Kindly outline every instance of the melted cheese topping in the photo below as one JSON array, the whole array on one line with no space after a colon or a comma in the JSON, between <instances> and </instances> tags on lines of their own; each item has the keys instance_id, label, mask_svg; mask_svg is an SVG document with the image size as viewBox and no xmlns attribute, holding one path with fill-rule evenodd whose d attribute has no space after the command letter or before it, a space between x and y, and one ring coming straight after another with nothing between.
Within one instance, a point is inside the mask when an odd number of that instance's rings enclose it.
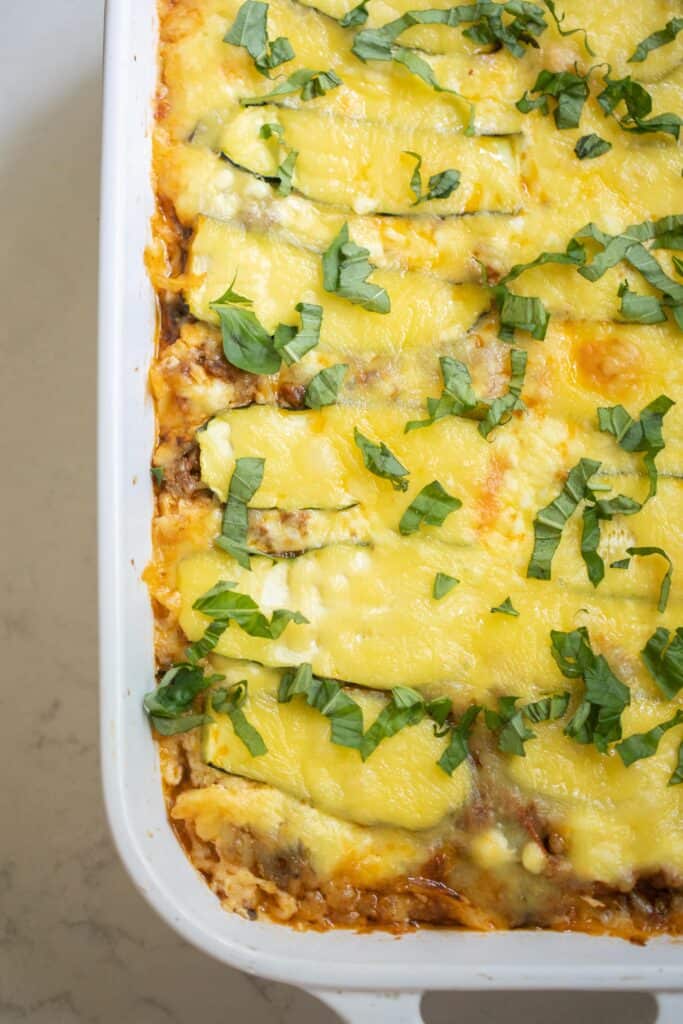
<instances>
[{"instance_id":1,"label":"melted cheese topping","mask_svg":"<svg viewBox=\"0 0 683 1024\"><path fill-rule=\"evenodd\" d=\"M299 698L280 705L275 694L282 669L308 662L316 673L349 684L368 725L386 705L384 691L401 684L453 700L456 719L471 702L494 708L503 694L531 700L567 689L575 712L585 684L562 677L551 654L550 631L588 627L592 645L631 691L622 722L624 736L653 728L683 704L665 700L639 655L655 628L682 624L683 371L680 331L673 320L649 325L620 322L621 282L642 295L660 294L622 261L593 283L567 265L540 265L513 281L514 293L541 299L551 316L545 343L519 331L513 345L528 352L522 409L484 440L472 419L452 416L406 435L405 422L426 417L426 399L441 394L440 356L466 364L477 396L490 402L508 391L511 361L481 268L494 283L515 265L565 245L589 221L610 233L683 211L680 149L669 135L626 133L596 103L607 62L614 80L629 75L648 86L655 113L683 113L682 36L635 65L627 62L639 42L681 12L679 0L572 2L563 27L586 29L595 58L588 56L581 33L562 35L552 23L522 58L488 48L445 25L413 26L399 40L419 53L444 91L436 91L397 62L359 61L351 51L354 32L337 24L354 0L273 0L268 7L268 37L287 36L297 55L265 80L245 49L224 42L241 0L170 0L161 4L163 78L155 140L156 187L184 233L181 256L159 243L149 261L160 292L182 300L182 324L151 370L160 434L154 464L168 467L155 522L155 556L146 574L157 606L159 660L181 659L184 642L199 640L210 621L192 605L217 582L230 579L268 615L280 607L303 612L308 623L290 623L276 641L250 636L233 623L219 638L213 663L229 680L250 682L244 712L266 741L267 755L251 757L227 716L215 714L189 755L193 786L177 797L171 812L227 863L239 862L239 829L285 856L303 855L317 877L370 889L421 871L435 884L433 854L453 865L438 879L513 922L552 924L573 893L600 882L623 890L658 872L672 883L683 878L683 786L667 786L683 736L679 727L665 734L655 755L626 768L613 748L605 755L564 735L566 721L538 723L522 757L502 752L480 718L471 741L475 754L449 777L436 764L445 743L426 721L398 732L363 763L356 751L330 744L329 721ZM665 418L658 493L638 514L602 522L599 551L608 569L600 587L591 586L581 556L581 512L564 529L549 581L527 578L535 514L558 495L571 468L582 458L598 459L600 494L645 500L649 486L642 453L628 453L597 426L597 408L623 404L633 416L663 392L678 402ZM225 363L214 302L233 281L267 331L297 322L296 303L317 303L324 309L320 342L298 362L267 378L243 374ZM323 289L322 255L345 223L354 242L368 249L373 281L392 299L388 316L370 312ZM579 130L558 130L551 115L522 114L514 105L542 70L587 72L595 64ZM265 473L248 510L249 571L213 545L237 458L265 458ZM422 488L436 479L463 504L442 523L402 536L400 518ZM284 76L303 68L334 70L343 85L307 102L297 92L260 106L242 106L239 99L267 93ZM387 446L409 471L406 493L367 471L353 429ZM303 408L303 390L315 373L340 361L349 367L336 404L317 410ZM447 168L459 170L462 184L448 197L413 205L411 150L423 158L422 183ZM656 556L635 558L626 572L608 568L634 545L664 547L676 567L667 610L656 609L665 562ZM366 27L380 27L408 10L449 7L448 0L370 0ZM576 159L577 139L594 131L613 147L598 159ZM297 153L290 195L277 192L278 165L291 150ZM459 584L439 602L431 594L437 572L457 577ZM666 272L679 281L670 252L655 251ZM509 595L519 617L491 613ZM494 878L495 899L486 904L484 878ZM263 124L279 125L281 136L261 137ZM472 103L474 135L465 133Z\"/></svg>"}]
</instances>

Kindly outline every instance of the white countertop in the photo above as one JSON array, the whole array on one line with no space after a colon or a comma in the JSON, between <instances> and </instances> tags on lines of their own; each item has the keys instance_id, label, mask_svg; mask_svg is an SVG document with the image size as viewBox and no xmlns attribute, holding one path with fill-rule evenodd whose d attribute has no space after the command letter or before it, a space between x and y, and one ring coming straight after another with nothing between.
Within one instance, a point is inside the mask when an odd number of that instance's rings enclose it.
<instances>
[{"instance_id":1,"label":"white countertop","mask_svg":"<svg viewBox=\"0 0 683 1024\"><path fill-rule=\"evenodd\" d=\"M266 1024L331 1024L335 1016L311 997L290 987L258 981L213 962L177 938L138 897L119 863L104 822L97 756L97 657L95 573L95 323L102 0L3 0L0 45L0 183L2 348L0 554L1 750L0 835L0 1024L190 1024ZM646 996L560 994L427 996L428 1024L502 1022L571 1024L647 1024L654 1019L654 1003Z\"/></svg>"}]
</instances>

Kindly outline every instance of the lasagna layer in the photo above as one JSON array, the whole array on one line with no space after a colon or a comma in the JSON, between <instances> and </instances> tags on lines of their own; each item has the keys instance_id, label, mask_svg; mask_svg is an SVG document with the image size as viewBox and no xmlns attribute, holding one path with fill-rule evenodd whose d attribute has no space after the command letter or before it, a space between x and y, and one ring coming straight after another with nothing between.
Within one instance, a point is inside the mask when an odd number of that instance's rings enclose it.
<instances>
[{"instance_id":1,"label":"lasagna layer","mask_svg":"<svg viewBox=\"0 0 683 1024\"><path fill-rule=\"evenodd\" d=\"M682 13L679 0L558 4L457 4L372 0L160 0L160 72L154 136L154 174L158 201L147 265L159 299L159 337L149 379L157 415L153 556L145 574L155 610L158 686L144 701L157 736L170 818L192 862L228 910L303 927L409 928L423 924L483 930L527 926L616 934L633 939L683 931L683 624L681 500L683 496L683 192L678 141L683 113Z\"/></svg>"}]
</instances>

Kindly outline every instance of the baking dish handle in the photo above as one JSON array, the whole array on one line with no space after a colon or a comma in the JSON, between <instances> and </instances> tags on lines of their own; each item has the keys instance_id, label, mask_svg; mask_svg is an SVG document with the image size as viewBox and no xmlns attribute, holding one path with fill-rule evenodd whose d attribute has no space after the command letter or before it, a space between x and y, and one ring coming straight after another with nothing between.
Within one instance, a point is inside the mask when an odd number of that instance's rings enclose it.
<instances>
[{"instance_id":1,"label":"baking dish handle","mask_svg":"<svg viewBox=\"0 0 683 1024\"><path fill-rule=\"evenodd\" d=\"M663 992L656 995L658 1009L657 1024L682 1024L683 1020L683 993L679 992Z\"/></svg>"},{"instance_id":2,"label":"baking dish handle","mask_svg":"<svg viewBox=\"0 0 683 1024\"><path fill-rule=\"evenodd\" d=\"M423 1024L421 1009L422 992L358 992L339 990L331 990L309 989L310 993L333 1009L345 1024Z\"/></svg>"}]
</instances>

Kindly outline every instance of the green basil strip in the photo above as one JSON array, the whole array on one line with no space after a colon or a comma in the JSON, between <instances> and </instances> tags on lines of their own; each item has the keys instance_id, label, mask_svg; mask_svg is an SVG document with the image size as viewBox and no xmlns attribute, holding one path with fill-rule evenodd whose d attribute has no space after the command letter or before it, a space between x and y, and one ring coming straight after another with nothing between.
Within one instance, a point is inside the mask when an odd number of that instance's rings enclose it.
<instances>
[{"instance_id":1,"label":"green basil strip","mask_svg":"<svg viewBox=\"0 0 683 1024\"><path fill-rule=\"evenodd\" d=\"M162 735L173 735L191 730L210 720L203 714L194 714L189 711L197 695L225 677L218 675L205 676L202 668L191 664L177 664L167 671L156 689L146 694L144 698L144 707L156 731Z\"/></svg>"},{"instance_id":2,"label":"green basil strip","mask_svg":"<svg viewBox=\"0 0 683 1024\"><path fill-rule=\"evenodd\" d=\"M450 730L449 741L447 746L437 763L440 768L448 775L452 775L456 768L468 758L469 752L468 740L477 717L482 710L481 706L471 706L461 717L457 724Z\"/></svg>"},{"instance_id":3,"label":"green basil strip","mask_svg":"<svg viewBox=\"0 0 683 1024\"><path fill-rule=\"evenodd\" d=\"M248 686L248 680L242 680L227 688L218 688L210 695L209 704L209 709L229 716L235 733L245 746L252 757L262 756L267 753L267 747L260 733L248 721L242 709L247 698Z\"/></svg>"},{"instance_id":4,"label":"green basil strip","mask_svg":"<svg viewBox=\"0 0 683 1024\"><path fill-rule=\"evenodd\" d=\"M652 676L661 691L667 699L674 699L683 687L683 627L678 627L673 637L668 629L659 627L649 639L641 653L641 658L645 666Z\"/></svg>"},{"instance_id":5,"label":"green basil strip","mask_svg":"<svg viewBox=\"0 0 683 1024\"><path fill-rule=\"evenodd\" d=\"M252 58L257 69L264 77L269 78L272 69L294 58L295 53L288 39L280 36L272 42L268 40L267 25L267 17L269 5L259 0L245 0L238 12L235 22L223 38L224 42L245 48Z\"/></svg>"},{"instance_id":6,"label":"green basil strip","mask_svg":"<svg viewBox=\"0 0 683 1024\"><path fill-rule=\"evenodd\" d=\"M516 610L512 604L510 597L508 597L499 605L491 608L489 612L503 614L514 617L518 617L520 613Z\"/></svg>"},{"instance_id":7,"label":"green basil strip","mask_svg":"<svg viewBox=\"0 0 683 1024\"><path fill-rule=\"evenodd\" d=\"M654 296L642 295L631 290L626 280L619 286L618 295L621 300L619 312L626 321L648 325L666 322L667 318L662 302Z\"/></svg>"},{"instance_id":8,"label":"green basil strip","mask_svg":"<svg viewBox=\"0 0 683 1024\"><path fill-rule=\"evenodd\" d=\"M596 99L606 115L613 115L622 130L632 133L643 134L660 132L671 135L678 140L683 122L679 115L669 112L649 118L653 107L651 96L642 84L633 80L630 76L620 79L610 79L608 70L604 77L604 89ZM627 112L620 117L615 111L622 102Z\"/></svg>"},{"instance_id":9,"label":"green basil strip","mask_svg":"<svg viewBox=\"0 0 683 1024\"><path fill-rule=\"evenodd\" d=\"M679 747L677 758L677 766L674 772L668 782L668 786L677 785L683 783L683 741Z\"/></svg>"},{"instance_id":10,"label":"green basil strip","mask_svg":"<svg viewBox=\"0 0 683 1024\"><path fill-rule=\"evenodd\" d=\"M535 340L544 340L546 335L549 321L549 314L540 298L523 296L511 292L503 282L491 288L491 291L499 313L500 322L499 339L509 344L514 341L516 330L528 332Z\"/></svg>"},{"instance_id":11,"label":"green basil strip","mask_svg":"<svg viewBox=\"0 0 683 1024\"><path fill-rule=\"evenodd\" d=\"M597 587L604 577L605 572L603 559L598 553L598 549L601 535L600 530L600 521L606 520L611 521L615 515L632 515L642 511L642 504L625 495L618 495L609 499L598 499L589 487L586 496L592 498L595 504L585 507L583 513L583 524L581 540L581 555L586 565L589 578L593 586Z\"/></svg>"},{"instance_id":12,"label":"green basil strip","mask_svg":"<svg viewBox=\"0 0 683 1024\"><path fill-rule=\"evenodd\" d=\"M290 669L281 676L277 698L279 703L287 703L298 695L304 696L309 706L315 709L329 719L331 724L331 741L337 745L360 750L363 736L363 719L361 707L342 688L336 681L314 677L310 664L302 664L296 670Z\"/></svg>"},{"instance_id":13,"label":"green basil strip","mask_svg":"<svg viewBox=\"0 0 683 1024\"><path fill-rule=\"evenodd\" d=\"M409 535L418 531L421 525L441 526L449 515L461 507L462 501L448 494L438 480L434 480L421 490L408 507L401 518L399 525L399 530L402 535Z\"/></svg>"},{"instance_id":14,"label":"green basil strip","mask_svg":"<svg viewBox=\"0 0 683 1024\"><path fill-rule=\"evenodd\" d=\"M672 584L673 566L672 560L668 555L661 547L651 546L644 546L640 547L630 547L626 549L629 556L643 556L658 555L664 558L668 564L668 568L662 580L658 602L658 612L663 613L666 609ZM618 561L612 564L611 568L625 569L629 569L631 558L627 558Z\"/></svg>"},{"instance_id":15,"label":"green basil strip","mask_svg":"<svg viewBox=\"0 0 683 1024\"><path fill-rule=\"evenodd\" d=\"M336 403L339 391L348 368L348 364L336 364L318 372L309 382L306 388L304 396L304 403L308 408L316 409Z\"/></svg>"},{"instance_id":16,"label":"green basil strip","mask_svg":"<svg viewBox=\"0 0 683 1024\"><path fill-rule=\"evenodd\" d=\"M644 733L634 734L616 745L616 749L623 763L627 767L639 760L648 758L656 754L662 737L665 733L683 722L683 710L678 710L670 719L658 725Z\"/></svg>"},{"instance_id":17,"label":"green basil strip","mask_svg":"<svg viewBox=\"0 0 683 1024\"><path fill-rule=\"evenodd\" d=\"M263 478L265 462L263 458L244 457L236 460L228 491L227 500L223 515L221 535L215 540L218 546L232 555L243 568L250 570L251 566L247 545L248 523L248 514L247 505L261 485Z\"/></svg>"},{"instance_id":18,"label":"green basil strip","mask_svg":"<svg viewBox=\"0 0 683 1024\"><path fill-rule=\"evenodd\" d=\"M581 137L577 142L574 151L576 155L580 160L597 158L612 150L612 143L593 133Z\"/></svg>"},{"instance_id":19,"label":"green basil strip","mask_svg":"<svg viewBox=\"0 0 683 1024\"><path fill-rule=\"evenodd\" d=\"M427 398L429 419L410 421L405 425L404 433L429 426L448 415L480 420L478 428L480 434L487 439L494 428L504 425L510 420L514 411L523 411L527 408L521 398L527 363L527 354L524 350L510 349L510 379L507 393L492 400L478 399L474 392L468 368L461 362L451 357L441 357L440 364L444 387L441 398Z\"/></svg>"},{"instance_id":20,"label":"green basil strip","mask_svg":"<svg viewBox=\"0 0 683 1024\"><path fill-rule=\"evenodd\" d=\"M456 578L440 572L435 575L433 587L432 595L435 600L439 600L446 596L448 593L458 585L460 581Z\"/></svg>"},{"instance_id":21,"label":"green basil strip","mask_svg":"<svg viewBox=\"0 0 683 1024\"><path fill-rule=\"evenodd\" d=\"M295 164L299 154L297 150L291 150L281 164L277 167L277 175L279 179L279 184L277 190L278 194L285 197L291 194L293 183L293 176Z\"/></svg>"},{"instance_id":22,"label":"green basil strip","mask_svg":"<svg viewBox=\"0 0 683 1024\"><path fill-rule=\"evenodd\" d=\"M537 110L547 116L551 110L551 99L554 104L554 121L559 130L578 127L583 109L589 94L588 75L584 76L578 73L566 71L558 72L541 70L530 92L538 94L533 100L527 91L516 104L517 109L524 114Z\"/></svg>"},{"instance_id":23,"label":"green basil strip","mask_svg":"<svg viewBox=\"0 0 683 1024\"><path fill-rule=\"evenodd\" d=\"M283 96L299 92L302 100L307 101L320 97L342 84L341 79L332 71L313 71L309 69L299 69L269 93L240 99L240 105L245 106L253 106L267 104Z\"/></svg>"},{"instance_id":24,"label":"green basil strip","mask_svg":"<svg viewBox=\"0 0 683 1024\"><path fill-rule=\"evenodd\" d=\"M584 699L565 729L565 734L582 744L593 743L600 752L606 752L610 743L621 739L621 715L630 702L630 690L612 671L604 656L595 654L592 650L587 628L582 627L569 633L551 631L551 653L562 674L567 678L583 678L585 686Z\"/></svg>"},{"instance_id":25,"label":"green basil strip","mask_svg":"<svg viewBox=\"0 0 683 1024\"><path fill-rule=\"evenodd\" d=\"M528 728L525 723L522 709L516 709L517 697L513 696L499 697L498 710L485 709L485 721L488 728L498 734L498 748L503 752L522 757L526 756L525 743L529 740L535 738L536 734Z\"/></svg>"},{"instance_id":26,"label":"green basil strip","mask_svg":"<svg viewBox=\"0 0 683 1024\"><path fill-rule=\"evenodd\" d=\"M416 165L412 173L410 181L410 187L416 198L412 205L415 206L421 203L435 199L448 198L459 186L462 177L458 170L448 169L430 176L427 191L423 194L421 173L422 157L413 151L403 151L416 160Z\"/></svg>"},{"instance_id":27,"label":"green basil strip","mask_svg":"<svg viewBox=\"0 0 683 1024\"><path fill-rule=\"evenodd\" d=\"M406 727L419 724L425 716L426 708L424 698L416 691L407 687L394 687L391 692L391 699L383 709L364 735L360 748L361 757L364 762L383 740L391 737Z\"/></svg>"},{"instance_id":28,"label":"green basil strip","mask_svg":"<svg viewBox=\"0 0 683 1024\"><path fill-rule=\"evenodd\" d=\"M629 63L641 62L645 61L650 52L670 43L674 41L676 37L683 29L683 17L676 17L668 21L663 29L656 31L639 43L634 52L628 60Z\"/></svg>"},{"instance_id":29,"label":"green basil strip","mask_svg":"<svg viewBox=\"0 0 683 1024\"><path fill-rule=\"evenodd\" d=\"M152 478L157 486L161 486L165 480L165 468L162 466L153 466L149 468Z\"/></svg>"},{"instance_id":30,"label":"green basil strip","mask_svg":"<svg viewBox=\"0 0 683 1024\"><path fill-rule=\"evenodd\" d=\"M587 52L591 56L597 56L589 43L588 34L584 28L564 29L563 24L567 14L558 15L556 11L556 6L554 0L543 0L544 4L550 12L556 25L557 30L561 36L565 37L577 34L582 34L584 46Z\"/></svg>"},{"instance_id":31,"label":"green basil strip","mask_svg":"<svg viewBox=\"0 0 683 1024\"><path fill-rule=\"evenodd\" d=\"M251 301L233 292L231 286L223 296L210 304L210 308L218 314L222 333L223 348L226 359L237 368L258 374L272 374L279 370L281 363L281 357L274 347L272 338L251 310L236 308L231 304L252 305Z\"/></svg>"},{"instance_id":32,"label":"green basil strip","mask_svg":"<svg viewBox=\"0 0 683 1024\"><path fill-rule=\"evenodd\" d=\"M368 262L369 250L358 246L349 237L348 224L344 224L342 228L322 257L323 275L323 285L326 291L338 294L353 303L360 305L368 311L385 314L390 312L391 304L389 296L385 289L366 280L375 268Z\"/></svg>"},{"instance_id":33,"label":"green basil strip","mask_svg":"<svg viewBox=\"0 0 683 1024\"><path fill-rule=\"evenodd\" d=\"M395 45L397 38L414 25L439 24L454 28L469 25L462 33L477 44L490 46L494 49L504 46L516 57L523 57L526 45L538 48L536 37L542 34L547 27L542 8L535 3L512 0L502 3L493 3L488 0L479 3L464 4L442 10L432 9L410 11L377 29L364 30L356 35L352 50L362 60L391 60L397 50L405 49ZM505 22L504 15L512 20Z\"/></svg>"},{"instance_id":34,"label":"green basil strip","mask_svg":"<svg viewBox=\"0 0 683 1024\"><path fill-rule=\"evenodd\" d=\"M295 308L301 318L301 326L298 330L291 325L279 324L272 338L251 310L234 308L232 304L251 305L252 301L232 291L232 285L221 298L211 303L209 307L218 314L221 325L224 355L232 365L256 374L272 374L278 372L283 359L289 365L300 359L309 351L318 345L322 320L322 306L299 302Z\"/></svg>"},{"instance_id":35,"label":"green basil strip","mask_svg":"<svg viewBox=\"0 0 683 1024\"><path fill-rule=\"evenodd\" d=\"M383 442L377 444L371 441L355 427L354 432L354 440L361 452L365 466L373 474L389 480L395 490L403 491L407 490L409 470L404 467Z\"/></svg>"},{"instance_id":36,"label":"green basil strip","mask_svg":"<svg viewBox=\"0 0 683 1024\"><path fill-rule=\"evenodd\" d=\"M193 609L203 613L226 629L232 621L250 636L272 640L278 639L289 623L304 624L309 621L298 611L293 612L285 609L278 609L273 612L270 620L261 612L256 603L250 596L236 592L234 588L236 584L229 581L219 581L216 585L194 602Z\"/></svg>"},{"instance_id":37,"label":"green basil strip","mask_svg":"<svg viewBox=\"0 0 683 1024\"><path fill-rule=\"evenodd\" d=\"M556 720L564 716L569 705L570 695L566 691L537 701L521 707L517 707L518 698L514 696L499 697L497 710L487 709L485 713L485 721L488 728L498 734L498 748L503 752L522 757L526 756L525 745L527 741L536 738L536 734L526 726L525 718L534 723Z\"/></svg>"},{"instance_id":38,"label":"green basil strip","mask_svg":"<svg viewBox=\"0 0 683 1024\"><path fill-rule=\"evenodd\" d=\"M566 713L569 706L570 698L570 694L564 690L564 692L547 697L526 705L522 709L524 716L532 722L537 723L544 721L553 721L563 717Z\"/></svg>"},{"instance_id":39,"label":"green basil strip","mask_svg":"<svg viewBox=\"0 0 683 1024\"><path fill-rule=\"evenodd\" d=\"M551 567L553 558L559 545L564 527L583 499L589 492L589 480L599 470L601 463L591 459L581 459L579 463L569 471L566 483L558 496L547 506L539 511L534 521L534 548L527 570L527 576L543 580L551 580Z\"/></svg>"},{"instance_id":40,"label":"green basil strip","mask_svg":"<svg viewBox=\"0 0 683 1024\"><path fill-rule=\"evenodd\" d=\"M370 0L361 0L361 2L350 10L340 19L339 24L345 28L356 27L365 24L368 18L367 4Z\"/></svg>"},{"instance_id":41,"label":"green basil strip","mask_svg":"<svg viewBox=\"0 0 683 1024\"><path fill-rule=\"evenodd\" d=\"M663 435L663 419L675 403L667 395L661 395L641 411L638 420L634 420L622 405L598 409L598 423L600 431L611 434L622 449L630 453L644 453L644 464L649 478L649 491L646 501L657 494L658 475L655 461L658 454L665 446Z\"/></svg>"},{"instance_id":42,"label":"green basil strip","mask_svg":"<svg viewBox=\"0 0 683 1024\"><path fill-rule=\"evenodd\" d=\"M301 317L301 326L298 330L290 325L281 324L277 327L273 340L274 348L283 359L288 366L295 363L319 344L323 313L322 306L301 302L294 307Z\"/></svg>"}]
</instances>

